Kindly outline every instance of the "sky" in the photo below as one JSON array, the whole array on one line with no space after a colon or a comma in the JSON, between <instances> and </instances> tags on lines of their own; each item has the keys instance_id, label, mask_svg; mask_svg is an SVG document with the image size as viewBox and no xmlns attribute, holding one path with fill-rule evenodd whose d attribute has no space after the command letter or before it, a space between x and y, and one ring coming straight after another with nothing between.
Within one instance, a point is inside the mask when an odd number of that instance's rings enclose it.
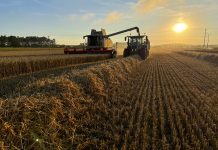
<instances>
[{"instance_id":1,"label":"sky","mask_svg":"<svg viewBox=\"0 0 218 150\"><path fill-rule=\"evenodd\" d=\"M147 34L154 45L161 44L175 43L194 44L202 44L204 37L204 31L207 27L207 34L209 34L209 40L210 44L218 44L218 0L0 0L0 35L31 36L47 36L45 37L55 38L58 44L78 44L84 42L83 35L90 34L91 29L101 30L101 28L104 28L108 34L111 33L128 28L136 26L140 27L141 33ZM179 22L183 22L188 25L188 29L181 33L175 33L172 29L173 25ZM112 37L113 42L124 42L124 37L130 33ZM131 35L135 35L135 31L131 31Z\"/></svg>"}]
</instances>

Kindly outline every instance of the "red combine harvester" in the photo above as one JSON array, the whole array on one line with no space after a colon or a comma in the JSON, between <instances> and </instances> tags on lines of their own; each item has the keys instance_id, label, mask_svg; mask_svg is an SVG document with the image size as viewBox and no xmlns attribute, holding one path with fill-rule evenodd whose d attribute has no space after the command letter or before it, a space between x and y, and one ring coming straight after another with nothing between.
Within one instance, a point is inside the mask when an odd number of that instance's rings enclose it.
<instances>
[{"instance_id":1,"label":"red combine harvester","mask_svg":"<svg viewBox=\"0 0 218 150\"><path fill-rule=\"evenodd\" d=\"M64 53L67 54L110 54L112 58L116 57L117 52L113 47L113 43L110 37L117 35L134 30L136 30L139 35L140 35L140 32L138 27L135 27L131 28L114 33L107 35L106 36L106 32L103 28L101 31L97 31L93 29L91 31L91 35L88 35L83 37L84 39L87 38L87 42L85 46L80 48L76 47L68 47L64 49Z\"/></svg>"}]
</instances>

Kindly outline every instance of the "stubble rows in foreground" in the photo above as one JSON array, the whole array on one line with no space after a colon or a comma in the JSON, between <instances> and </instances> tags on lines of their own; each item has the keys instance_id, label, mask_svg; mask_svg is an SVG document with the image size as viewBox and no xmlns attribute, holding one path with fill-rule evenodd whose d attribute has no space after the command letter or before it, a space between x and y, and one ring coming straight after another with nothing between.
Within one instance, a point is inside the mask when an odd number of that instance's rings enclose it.
<instances>
[{"instance_id":1,"label":"stubble rows in foreground","mask_svg":"<svg viewBox=\"0 0 218 150\"><path fill-rule=\"evenodd\" d=\"M211 72L209 77L199 66L203 64L208 67L208 70L216 68L197 60L178 55L170 54L153 54L150 58L145 61L141 61L138 57L132 57L94 66L84 70L79 70L66 73L57 77L51 78L40 79L28 85L19 92L19 97L4 99L0 100L0 113L1 117L0 121L1 131L0 139L2 147L11 148L24 148L28 149L35 148L46 149L50 148L69 149L84 149L88 148L97 149L181 149L216 149L218 140L217 91L216 75Z\"/></svg>"}]
</instances>

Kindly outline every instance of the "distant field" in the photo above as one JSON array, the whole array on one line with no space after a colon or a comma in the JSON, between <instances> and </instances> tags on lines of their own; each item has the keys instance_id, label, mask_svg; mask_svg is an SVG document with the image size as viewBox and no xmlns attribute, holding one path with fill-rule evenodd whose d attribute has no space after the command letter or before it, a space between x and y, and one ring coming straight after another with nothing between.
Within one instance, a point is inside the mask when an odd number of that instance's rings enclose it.
<instances>
[{"instance_id":1,"label":"distant field","mask_svg":"<svg viewBox=\"0 0 218 150\"><path fill-rule=\"evenodd\" d=\"M63 54L63 49L65 48L0 48L0 57L3 56L27 56L31 55L29 56L36 55L52 55Z\"/></svg>"},{"instance_id":2,"label":"distant field","mask_svg":"<svg viewBox=\"0 0 218 150\"><path fill-rule=\"evenodd\" d=\"M196 52L209 53L218 53L218 49L204 49L200 50L185 50L191 52Z\"/></svg>"},{"instance_id":3,"label":"distant field","mask_svg":"<svg viewBox=\"0 0 218 150\"><path fill-rule=\"evenodd\" d=\"M177 52L177 53L187 56L202 60L215 64L218 64L218 51L214 50L208 51L210 50L188 50L190 51L185 51Z\"/></svg>"}]
</instances>

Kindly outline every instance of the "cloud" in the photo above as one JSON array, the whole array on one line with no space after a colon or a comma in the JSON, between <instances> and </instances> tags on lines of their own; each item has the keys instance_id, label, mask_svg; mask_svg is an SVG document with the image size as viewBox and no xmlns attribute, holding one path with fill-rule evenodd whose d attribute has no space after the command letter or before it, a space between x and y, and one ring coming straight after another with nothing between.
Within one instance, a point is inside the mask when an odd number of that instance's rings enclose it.
<instances>
[{"instance_id":1,"label":"cloud","mask_svg":"<svg viewBox=\"0 0 218 150\"><path fill-rule=\"evenodd\" d=\"M83 21L87 21L93 18L94 16L95 18L95 14L93 13L86 13L82 15L81 18Z\"/></svg>"},{"instance_id":2,"label":"cloud","mask_svg":"<svg viewBox=\"0 0 218 150\"><path fill-rule=\"evenodd\" d=\"M119 12L115 11L108 13L103 21L105 24L114 23L120 21L122 18L123 14Z\"/></svg>"},{"instance_id":3,"label":"cloud","mask_svg":"<svg viewBox=\"0 0 218 150\"><path fill-rule=\"evenodd\" d=\"M68 20L73 22L77 21L88 22L92 23L94 25L99 24L104 25L113 24L111 23L116 23L122 20L129 19L130 16L125 16L121 13L117 11L112 11L103 15L96 15L96 14L91 12L87 13L79 14L70 14L67 16Z\"/></svg>"},{"instance_id":4,"label":"cloud","mask_svg":"<svg viewBox=\"0 0 218 150\"><path fill-rule=\"evenodd\" d=\"M170 3L172 2L181 3L185 2L185 0L138 0L138 2L136 3L134 8L136 12L141 13L146 13L151 11L157 8L165 6Z\"/></svg>"},{"instance_id":5,"label":"cloud","mask_svg":"<svg viewBox=\"0 0 218 150\"><path fill-rule=\"evenodd\" d=\"M111 11L113 12L110 12L104 15L104 18L97 19L92 23L95 25L106 25L114 23L116 23L122 20L124 16L122 13L115 11Z\"/></svg>"},{"instance_id":6,"label":"cloud","mask_svg":"<svg viewBox=\"0 0 218 150\"><path fill-rule=\"evenodd\" d=\"M158 7L165 5L169 0L139 0L136 5L135 8L136 12L142 13L146 13Z\"/></svg>"}]
</instances>

